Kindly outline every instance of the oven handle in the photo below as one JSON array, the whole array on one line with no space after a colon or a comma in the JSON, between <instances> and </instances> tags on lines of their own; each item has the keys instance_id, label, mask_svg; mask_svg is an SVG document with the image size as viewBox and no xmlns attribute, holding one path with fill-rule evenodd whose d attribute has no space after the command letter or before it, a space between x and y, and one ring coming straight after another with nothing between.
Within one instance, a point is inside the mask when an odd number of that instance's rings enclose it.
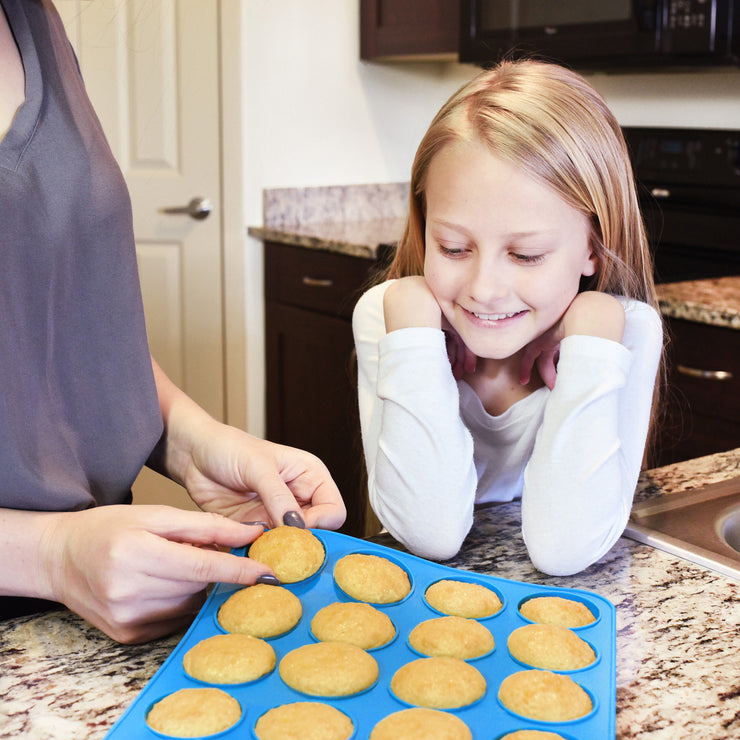
<instances>
[{"instance_id":1,"label":"oven handle","mask_svg":"<svg viewBox=\"0 0 740 740\"><path fill-rule=\"evenodd\" d=\"M683 375L695 378L717 381L725 381L733 379L733 373L728 371L720 370L705 370L678 364L677 367L677 371Z\"/></svg>"}]
</instances>

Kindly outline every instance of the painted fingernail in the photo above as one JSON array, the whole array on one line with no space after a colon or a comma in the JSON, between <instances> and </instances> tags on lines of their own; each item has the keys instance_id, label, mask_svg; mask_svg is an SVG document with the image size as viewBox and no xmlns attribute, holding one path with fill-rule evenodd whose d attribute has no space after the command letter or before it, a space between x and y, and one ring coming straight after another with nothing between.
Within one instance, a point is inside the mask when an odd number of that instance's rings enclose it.
<instances>
[{"instance_id":1,"label":"painted fingernail","mask_svg":"<svg viewBox=\"0 0 740 740\"><path fill-rule=\"evenodd\" d=\"M280 586L281 582L277 577L271 574L264 574L257 578L256 583L265 585Z\"/></svg>"},{"instance_id":2,"label":"painted fingernail","mask_svg":"<svg viewBox=\"0 0 740 740\"><path fill-rule=\"evenodd\" d=\"M283 521L284 525L305 529L305 523L299 513L294 511L289 511L284 514Z\"/></svg>"},{"instance_id":3,"label":"painted fingernail","mask_svg":"<svg viewBox=\"0 0 740 740\"><path fill-rule=\"evenodd\" d=\"M248 526L261 526L265 529L269 529L269 525L267 522L263 521L251 521L247 522L242 523Z\"/></svg>"}]
</instances>

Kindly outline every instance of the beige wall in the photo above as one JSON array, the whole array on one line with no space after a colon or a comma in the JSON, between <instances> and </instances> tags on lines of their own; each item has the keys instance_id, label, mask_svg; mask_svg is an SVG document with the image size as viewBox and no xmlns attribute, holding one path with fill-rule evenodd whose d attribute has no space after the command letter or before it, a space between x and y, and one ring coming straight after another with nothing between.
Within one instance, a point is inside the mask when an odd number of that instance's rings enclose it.
<instances>
[{"instance_id":1,"label":"beige wall","mask_svg":"<svg viewBox=\"0 0 740 740\"><path fill-rule=\"evenodd\" d=\"M243 29L245 212L247 224L260 224L262 188L406 181L416 145L432 116L447 97L477 71L473 66L454 64L374 64L359 61L359 0L243 0ZM622 124L740 128L740 69L695 73L590 75L590 79L608 101ZM263 434L263 301L261 279L262 257L260 244L249 238L247 246L248 427L253 433Z\"/></svg>"}]
</instances>

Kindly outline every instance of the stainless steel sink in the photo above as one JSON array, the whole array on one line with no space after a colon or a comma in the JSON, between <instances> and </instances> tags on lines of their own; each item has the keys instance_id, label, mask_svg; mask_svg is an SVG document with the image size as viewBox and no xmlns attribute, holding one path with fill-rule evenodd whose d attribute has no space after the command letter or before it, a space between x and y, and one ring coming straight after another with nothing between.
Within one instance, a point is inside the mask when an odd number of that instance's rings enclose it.
<instances>
[{"instance_id":1,"label":"stainless steel sink","mask_svg":"<svg viewBox=\"0 0 740 740\"><path fill-rule=\"evenodd\" d=\"M684 558L695 563L740 580L740 477L709 485L698 489L670 495L635 505L624 534L630 538Z\"/></svg>"}]
</instances>

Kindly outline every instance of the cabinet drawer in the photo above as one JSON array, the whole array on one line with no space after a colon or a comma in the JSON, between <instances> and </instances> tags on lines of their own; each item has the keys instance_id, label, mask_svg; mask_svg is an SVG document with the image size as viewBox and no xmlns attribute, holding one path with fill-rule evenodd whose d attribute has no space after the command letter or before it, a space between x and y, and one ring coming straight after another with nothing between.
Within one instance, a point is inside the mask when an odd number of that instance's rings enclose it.
<instances>
[{"instance_id":1,"label":"cabinet drawer","mask_svg":"<svg viewBox=\"0 0 740 740\"><path fill-rule=\"evenodd\" d=\"M328 314L349 318L356 302L364 288L368 287L371 274L377 263L372 260L324 251L267 242L265 246L265 294L267 299Z\"/></svg>"},{"instance_id":2,"label":"cabinet drawer","mask_svg":"<svg viewBox=\"0 0 740 740\"><path fill-rule=\"evenodd\" d=\"M691 410L704 415L722 418L735 422L740 418L740 331L686 321L673 319L668 323L672 341L669 347L670 369L670 382L682 392Z\"/></svg>"}]
</instances>

